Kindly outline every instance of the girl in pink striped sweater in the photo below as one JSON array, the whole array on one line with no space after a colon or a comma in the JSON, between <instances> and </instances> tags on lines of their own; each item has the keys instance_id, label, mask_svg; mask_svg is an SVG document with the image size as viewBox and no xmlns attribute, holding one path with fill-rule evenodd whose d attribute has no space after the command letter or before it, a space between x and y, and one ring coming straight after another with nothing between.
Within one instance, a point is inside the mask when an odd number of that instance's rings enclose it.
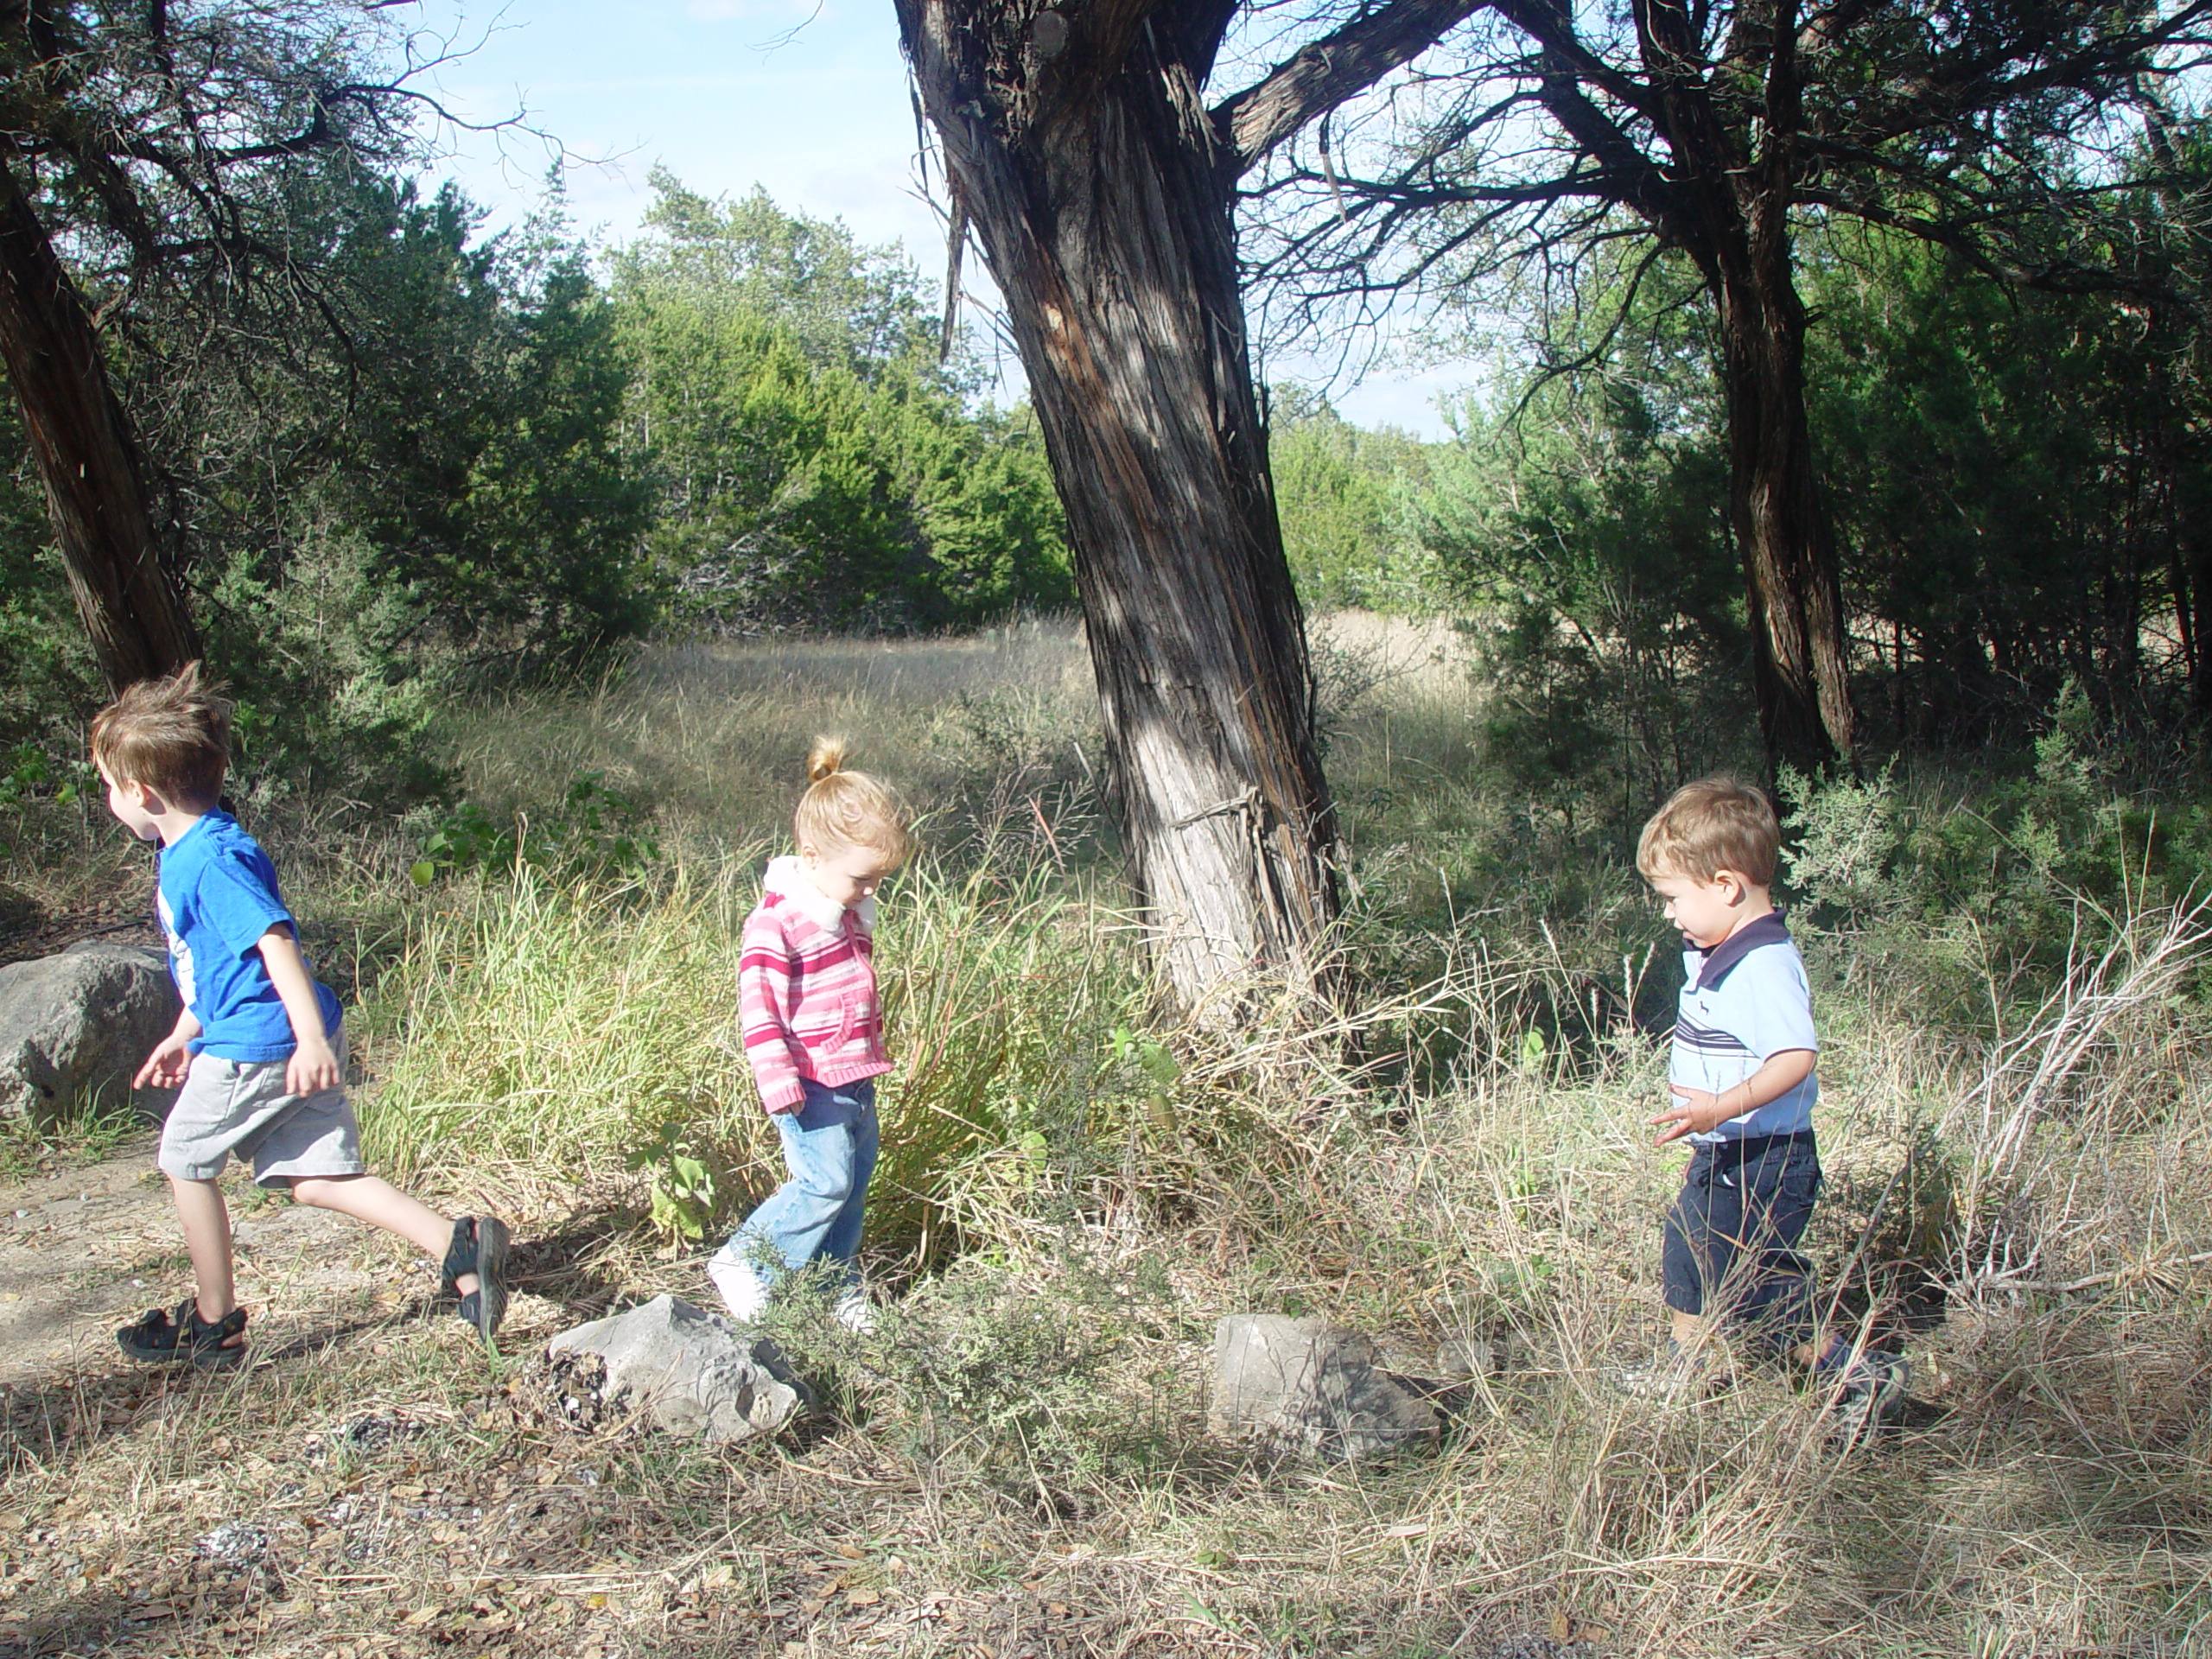
<instances>
[{"instance_id":1,"label":"girl in pink striped sweater","mask_svg":"<svg viewBox=\"0 0 2212 1659\"><path fill-rule=\"evenodd\" d=\"M836 1317L863 1332L873 1323L856 1262L867 1189L879 1147L874 1078L890 1069L872 962L875 887L910 858L913 845L908 811L894 792L870 775L844 769L845 740L817 738L808 758L809 785L793 816L798 854L772 859L766 872L762 900L743 925L739 982L742 1040L763 1101L780 1135L789 1179L748 1217L709 1265L709 1275L735 1318L747 1321L760 1313L776 1281L822 1262L837 1293Z\"/></svg>"}]
</instances>

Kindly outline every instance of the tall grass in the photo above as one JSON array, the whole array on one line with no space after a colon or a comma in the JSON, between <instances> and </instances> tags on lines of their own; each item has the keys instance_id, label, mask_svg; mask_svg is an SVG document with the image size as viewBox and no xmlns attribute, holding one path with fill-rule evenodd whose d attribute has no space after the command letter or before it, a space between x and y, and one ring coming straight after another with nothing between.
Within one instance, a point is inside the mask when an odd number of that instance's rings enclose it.
<instances>
[{"instance_id":1,"label":"tall grass","mask_svg":"<svg viewBox=\"0 0 2212 1659\"><path fill-rule=\"evenodd\" d=\"M421 912L372 1013L379 1089L363 1116L371 1155L404 1172L461 1156L609 1179L671 1127L719 1177L713 1223L727 1224L783 1178L778 1141L760 1106L735 1033L738 929L758 895L765 845L710 865L683 864L662 887L557 886L531 869L466 884ZM1117 1106L1109 1063L1113 1032L1141 1020L1145 988L1128 929L1109 910L1066 888L1053 867L1003 845L957 868L928 855L882 893L877 963L895 1069L878 1084L884 1144L871 1192L870 1243L880 1255L920 1268L965 1241L993 1243L1028 1219L1054 1154L1091 1144Z\"/></svg>"},{"instance_id":2,"label":"tall grass","mask_svg":"<svg viewBox=\"0 0 2212 1659\"><path fill-rule=\"evenodd\" d=\"M404 950L365 1013L373 1036L368 1056L379 1085L362 1116L370 1155L404 1173L447 1157L502 1160L578 1176L610 1173L664 1120L683 1119L718 1141L741 1138L741 1064L722 1040L733 1016L734 937L745 905L732 868L681 868L664 890L560 886L527 868L454 885L416 912Z\"/></svg>"},{"instance_id":3,"label":"tall grass","mask_svg":"<svg viewBox=\"0 0 2212 1659\"><path fill-rule=\"evenodd\" d=\"M444 728L468 793L489 804L539 806L554 800L577 771L596 771L653 804L668 841L691 856L716 857L728 848L783 834L815 734L842 731L856 743L855 764L891 775L924 807L940 850L999 827L1032 797L1055 819L1093 787L1102 762L1096 700L1079 626L1064 618L1022 622L968 638L907 641L836 641L650 647L582 696L545 694L451 712ZM1087 843L1088 822L1070 819L1078 842Z\"/></svg>"}]
</instances>

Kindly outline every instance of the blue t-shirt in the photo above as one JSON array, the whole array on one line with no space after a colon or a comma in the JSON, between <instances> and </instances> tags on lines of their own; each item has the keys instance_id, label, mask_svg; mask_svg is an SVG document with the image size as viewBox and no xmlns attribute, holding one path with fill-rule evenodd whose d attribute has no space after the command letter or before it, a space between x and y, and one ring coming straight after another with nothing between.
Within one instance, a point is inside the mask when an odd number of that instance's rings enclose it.
<instances>
[{"instance_id":1,"label":"blue t-shirt","mask_svg":"<svg viewBox=\"0 0 2212 1659\"><path fill-rule=\"evenodd\" d=\"M296 1046L296 1034L257 947L262 938L275 925L297 926L281 898L273 866L261 848L229 814L218 810L205 815L160 853L156 907L168 938L172 970L184 1003L203 1027L191 1050L240 1063L289 1059ZM327 1033L335 1037L342 1014L335 994L317 982L315 988Z\"/></svg>"},{"instance_id":2,"label":"blue t-shirt","mask_svg":"<svg viewBox=\"0 0 2212 1659\"><path fill-rule=\"evenodd\" d=\"M1778 912L1769 912L1707 951L1692 947L1684 951L1685 975L1669 1064L1669 1082L1719 1094L1751 1077L1777 1052L1817 1049L1808 983L1802 959ZM1819 1090L1816 1073L1776 1100L1721 1124L1712 1133L1688 1137L1696 1143L1808 1131Z\"/></svg>"}]
</instances>

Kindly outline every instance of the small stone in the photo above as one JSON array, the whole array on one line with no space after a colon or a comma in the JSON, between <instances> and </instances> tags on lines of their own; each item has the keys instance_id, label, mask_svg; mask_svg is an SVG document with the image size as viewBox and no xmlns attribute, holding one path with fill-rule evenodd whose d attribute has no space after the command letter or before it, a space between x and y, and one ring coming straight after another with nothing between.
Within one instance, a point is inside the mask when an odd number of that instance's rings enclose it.
<instances>
[{"instance_id":1,"label":"small stone","mask_svg":"<svg viewBox=\"0 0 2212 1659\"><path fill-rule=\"evenodd\" d=\"M1439 1346L1436 1362L1437 1371L1444 1377L1465 1377L1490 1376L1498 1370L1496 1345L1485 1338L1465 1338L1447 1340Z\"/></svg>"},{"instance_id":2,"label":"small stone","mask_svg":"<svg viewBox=\"0 0 2212 1659\"><path fill-rule=\"evenodd\" d=\"M1381 1367L1373 1341L1363 1334L1318 1321L1270 1315L1230 1315L1218 1322L1215 1344L1217 1372L1210 1423L1218 1435L1270 1441L1324 1455L1357 1460L1437 1441L1440 1424L1430 1403L1392 1378Z\"/></svg>"},{"instance_id":3,"label":"small stone","mask_svg":"<svg viewBox=\"0 0 2212 1659\"><path fill-rule=\"evenodd\" d=\"M716 1445L776 1433L814 1404L811 1390L792 1373L774 1344L693 1305L664 1294L634 1309L565 1332L548 1344L554 1408L577 1427L593 1427L611 1410L635 1409L667 1433Z\"/></svg>"},{"instance_id":4,"label":"small stone","mask_svg":"<svg viewBox=\"0 0 2212 1659\"><path fill-rule=\"evenodd\" d=\"M243 1567L259 1563L268 1554L270 1541L265 1529L249 1522L232 1521L221 1525L194 1541L194 1554L223 1567Z\"/></svg>"}]
</instances>

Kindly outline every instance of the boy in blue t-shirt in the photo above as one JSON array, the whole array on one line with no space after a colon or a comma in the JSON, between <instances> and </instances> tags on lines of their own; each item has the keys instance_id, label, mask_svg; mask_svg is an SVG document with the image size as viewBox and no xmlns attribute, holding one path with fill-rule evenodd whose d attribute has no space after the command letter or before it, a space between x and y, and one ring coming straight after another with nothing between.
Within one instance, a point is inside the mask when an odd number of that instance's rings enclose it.
<instances>
[{"instance_id":1,"label":"boy in blue t-shirt","mask_svg":"<svg viewBox=\"0 0 2212 1659\"><path fill-rule=\"evenodd\" d=\"M364 1171L355 1118L343 1089L346 1054L340 1007L333 991L313 979L267 855L218 804L228 760L228 703L201 681L197 663L170 677L131 686L93 720L90 743L112 814L140 840L160 840L158 907L184 1007L175 1027L143 1065L133 1086L182 1087L164 1125L156 1163L170 1179L194 1274L197 1292L171 1312L156 1309L116 1333L125 1352L147 1362L227 1368L244 1358L246 1312L235 1302L230 1221L216 1179L232 1154L251 1159L260 1185L289 1187L294 1201L346 1213L404 1236L434 1257L443 1252L445 1283L461 1297L461 1313L488 1342L506 1309L507 1229L495 1217L448 1219Z\"/></svg>"},{"instance_id":2,"label":"boy in blue t-shirt","mask_svg":"<svg viewBox=\"0 0 2212 1659\"><path fill-rule=\"evenodd\" d=\"M1764 794L1727 777L1713 777L1682 786L1645 825L1638 849L1637 868L1662 900L1666 918L1683 932L1685 975L1669 1071L1673 1104L1652 1119L1661 1145L1686 1137L1695 1149L1664 1230L1662 1280L1673 1324L1669 1357L1638 1391L1675 1395L1694 1392L1707 1376L1710 1338L1722 1323L1745 1328L1775 1353L1787 1352L1830 1388L1837 1410L1870 1423L1902 1399L1907 1377L1903 1360L1818 1332L1808 1264L1795 1249L1808 1222L1821 1179L1810 1116L1818 1096L1817 1046L1805 968L1770 894L1779 856L1779 826Z\"/></svg>"}]
</instances>

